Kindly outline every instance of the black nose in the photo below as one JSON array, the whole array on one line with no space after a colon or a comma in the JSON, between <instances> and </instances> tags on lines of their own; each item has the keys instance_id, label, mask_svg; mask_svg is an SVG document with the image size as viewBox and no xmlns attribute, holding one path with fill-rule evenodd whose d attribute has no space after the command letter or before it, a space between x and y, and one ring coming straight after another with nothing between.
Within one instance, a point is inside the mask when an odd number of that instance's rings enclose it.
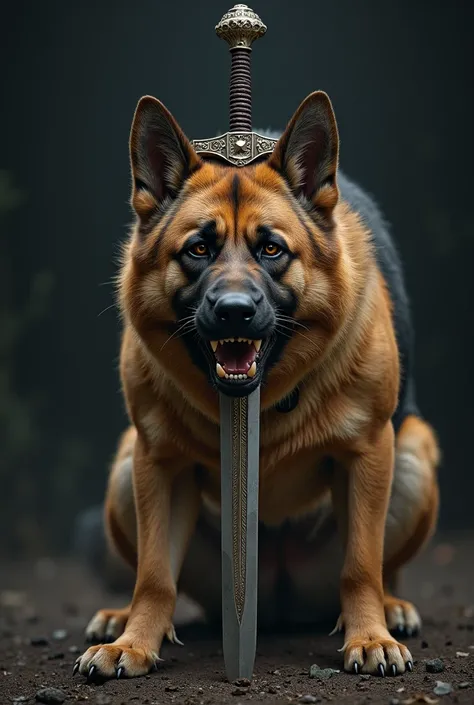
<instances>
[{"instance_id":1,"label":"black nose","mask_svg":"<svg viewBox=\"0 0 474 705\"><path fill-rule=\"evenodd\" d=\"M219 298L216 303L214 309L217 318L231 324L236 324L244 322L250 322L256 314L256 305L249 295L241 293L226 293Z\"/></svg>"}]
</instances>

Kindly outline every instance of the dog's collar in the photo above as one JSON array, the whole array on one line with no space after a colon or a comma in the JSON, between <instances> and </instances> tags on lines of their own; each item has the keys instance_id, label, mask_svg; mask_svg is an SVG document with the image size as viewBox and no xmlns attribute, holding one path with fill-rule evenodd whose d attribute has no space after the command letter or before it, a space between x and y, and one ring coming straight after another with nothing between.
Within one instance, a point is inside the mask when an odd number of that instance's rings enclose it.
<instances>
[{"instance_id":1,"label":"dog's collar","mask_svg":"<svg viewBox=\"0 0 474 705\"><path fill-rule=\"evenodd\" d=\"M282 413L289 413L295 409L299 402L299 388L295 387L290 393L276 404L276 410Z\"/></svg>"}]
</instances>

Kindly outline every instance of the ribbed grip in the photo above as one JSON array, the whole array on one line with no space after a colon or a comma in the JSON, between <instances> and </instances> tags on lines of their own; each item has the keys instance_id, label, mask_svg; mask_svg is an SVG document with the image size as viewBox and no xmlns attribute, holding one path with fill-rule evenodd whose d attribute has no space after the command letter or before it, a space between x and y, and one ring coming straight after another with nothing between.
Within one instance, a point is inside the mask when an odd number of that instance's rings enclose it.
<instances>
[{"instance_id":1,"label":"ribbed grip","mask_svg":"<svg viewBox=\"0 0 474 705\"><path fill-rule=\"evenodd\" d=\"M231 66L230 89L230 131L252 131L252 109L251 80L250 59L251 49L243 47L236 47L231 50L232 61Z\"/></svg>"}]
</instances>

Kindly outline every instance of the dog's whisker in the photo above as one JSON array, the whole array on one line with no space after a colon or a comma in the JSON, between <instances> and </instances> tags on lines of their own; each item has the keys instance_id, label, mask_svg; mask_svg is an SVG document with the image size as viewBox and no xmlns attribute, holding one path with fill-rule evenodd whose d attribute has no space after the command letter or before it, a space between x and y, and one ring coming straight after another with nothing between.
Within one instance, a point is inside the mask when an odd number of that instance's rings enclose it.
<instances>
[{"instance_id":1,"label":"dog's whisker","mask_svg":"<svg viewBox=\"0 0 474 705\"><path fill-rule=\"evenodd\" d=\"M116 307L116 303L115 302L110 305L106 307L99 313L97 317L99 317L103 315L106 312L111 309Z\"/></svg>"},{"instance_id":2,"label":"dog's whisker","mask_svg":"<svg viewBox=\"0 0 474 705\"><path fill-rule=\"evenodd\" d=\"M190 332L195 325L193 320L188 320L180 326L177 330L173 332L163 344L159 351L161 352L167 343L176 336L180 337L186 333L186 332ZM186 330L187 327L190 330Z\"/></svg>"}]
</instances>

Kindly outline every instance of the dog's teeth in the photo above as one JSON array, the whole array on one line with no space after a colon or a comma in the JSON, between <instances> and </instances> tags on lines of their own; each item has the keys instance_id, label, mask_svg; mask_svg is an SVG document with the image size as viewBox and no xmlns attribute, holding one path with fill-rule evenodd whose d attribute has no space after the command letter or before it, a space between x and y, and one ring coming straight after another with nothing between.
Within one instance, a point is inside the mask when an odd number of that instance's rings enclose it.
<instances>
[{"instance_id":1,"label":"dog's teeth","mask_svg":"<svg viewBox=\"0 0 474 705\"><path fill-rule=\"evenodd\" d=\"M255 361L254 361L248 371L247 374L248 377L254 377L256 373L257 367L257 365Z\"/></svg>"},{"instance_id":2,"label":"dog's teeth","mask_svg":"<svg viewBox=\"0 0 474 705\"><path fill-rule=\"evenodd\" d=\"M232 374L230 374L229 377L230 379L234 379L234 375Z\"/></svg>"},{"instance_id":3,"label":"dog's teeth","mask_svg":"<svg viewBox=\"0 0 474 705\"><path fill-rule=\"evenodd\" d=\"M225 341L222 339L220 341L219 339L219 344L222 345L223 345Z\"/></svg>"},{"instance_id":4,"label":"dog's teeth","mask_svg":"<svg viewBox=\"0 0 474 705\"><path fill-rule=\"evenodd\" d=\"M225 378L228 379L229 379L229 374L225 373Z\"/></svg>"},{"instance_id":5,"label":"dog's teeth","mask_svg":"<svg viewBox=\"0 0 474 705\"><path fill-rule=\"evenodd\" d=\"M253 341L256 351L259 352L261 347L262 341L263 340L255 340Z\"/></svg>"},{"instance_id":6,"label":"dog's teeth","mask_svg":"<svg viewBox=\"0 0 474 705\"><path fill-rule=\"evenodd\" d=\"M224 368L218 363L216 363L216 371L217 375L221 378L223 378L226 376Z\"/></svg>"},{"instance_id":7,"label":"dog's teeth","mask_svg":"<svg viewBox=\"0 0 474 705\"><path fill-rule=\"evenodd\" d=\"M216 352L218 345L218 341L210 341L210 344L212 348L213 352Z\"/></svg>"}]
</instances>

